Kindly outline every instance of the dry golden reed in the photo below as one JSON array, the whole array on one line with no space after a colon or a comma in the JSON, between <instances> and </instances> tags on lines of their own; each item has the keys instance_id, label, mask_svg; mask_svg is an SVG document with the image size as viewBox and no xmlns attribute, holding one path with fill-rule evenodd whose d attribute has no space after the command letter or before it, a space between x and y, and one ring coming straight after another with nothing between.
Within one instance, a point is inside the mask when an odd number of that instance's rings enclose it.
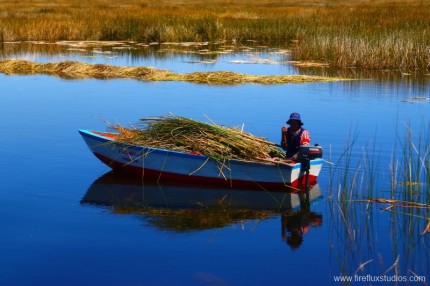
<instances>
[{"instance_id":1,"label":"dry golden reed","mask_svg":"<svg viewBox=\"0 0 430 286\"><path fill-rule=\"evenodd\" d=\"M126 67L114 66L103 64L90 64L72 61L67 61L55 63L40 63L23 60L10 60L0 60L0 72L9 75L23 75L42 74L56 76L68 79L85 79L89 78L104 79L109 79L126 78L147 81L181 81L205 84L219 84L228 85L253 83L258 84L276 84L297 83L320 82L326 82L339 81L348 79L322 77L318 76L292 75L268 75L264 76L260 75L249 75L232 72L223 71L207 72L196 72L184 74L178 74L165 70L148 67Z\"/></svg>"},{"instance_id":2,"label":"dry golden reed","mask_svg":"<svg viewBox=\"0 0 430 286\"><path fill-rule=\"evenodd\" d=\"M271 157L283 157L284 153L272 142L268 141L264 138L255 136L240 129L204 123L191 119L178 116L170 116L166 117L141 119L141 124L136 124L129 128L119 124L110 124L110 127L119 134L117 141L131 144L185 152L197 152L220 162L223 162L228 159L238 159L252 161L261 160L266 160Z\"/></svg>"},{"instance_id":3,"label":"dry golden reed","mask_svg":"<svg viewBox=\"0 0 430 286\"><path fill-rule=\"evenodd\" d=\"M370 69L396 69L404 72L418 69L429 72L430 66L430 1L416 0L367 0L345 1L319 0L302 1L294 0L269 0L257 1L235 0L182 0L178 1L164 0L109 1L105 0L83 1L62 0L50 1L45 0L25 1L0 0L0 42L17 41L101 40L106 41L136 41L145 43L219 41L240 45L252 41L260 45L267 45L281 47L292 47L292 56L295 61L327 62L331 66Z\"/></svg>"}]
</instances>

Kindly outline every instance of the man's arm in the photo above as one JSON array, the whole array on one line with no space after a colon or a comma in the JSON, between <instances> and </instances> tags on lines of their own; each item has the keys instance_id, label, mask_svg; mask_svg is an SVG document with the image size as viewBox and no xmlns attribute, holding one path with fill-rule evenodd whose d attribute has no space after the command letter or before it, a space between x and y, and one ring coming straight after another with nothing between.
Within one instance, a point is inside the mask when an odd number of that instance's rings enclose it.
<instances>
[{"instance_id":1,"label":"man's arm","mask_svg":"<svg viewBox=\"0 0 430 286\"><path fill-rule=\"evenodd\" d=\"M302 145L309 146L311 142L310 137L310 135L308 131L306 130L304 130L301 135L300 141L300 145Z\"/></svg>"}]
</instances>

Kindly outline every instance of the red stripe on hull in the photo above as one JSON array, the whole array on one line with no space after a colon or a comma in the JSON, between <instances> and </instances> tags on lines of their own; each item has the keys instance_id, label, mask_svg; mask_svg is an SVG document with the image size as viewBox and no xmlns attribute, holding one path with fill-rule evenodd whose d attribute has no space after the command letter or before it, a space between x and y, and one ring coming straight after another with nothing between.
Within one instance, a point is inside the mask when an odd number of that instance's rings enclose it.
<instances>
[{"instance_id":1,"label":"red stripe on hull","mask_svg":"<svg viewBox=\"0 0 430 286\"><path fill-rule=\"evenodd\" d=\"M230 180L222 178L200 177L202 176L185 175L137 167L131 165L127 165L113 160L97 153L93 153L96 157L112 169L141 177L141 178L149 181L166 182L182 182L204 184L215 186L236 188L268 190L273 191L293 191L299 189L304 190L306 186L306 181L304 176L289 184L285 183L263 182L258 182L238 180ZM310 175L309 178L309 185L312 186L316 184L317 177Z\"/></svg>"}]
</instances>

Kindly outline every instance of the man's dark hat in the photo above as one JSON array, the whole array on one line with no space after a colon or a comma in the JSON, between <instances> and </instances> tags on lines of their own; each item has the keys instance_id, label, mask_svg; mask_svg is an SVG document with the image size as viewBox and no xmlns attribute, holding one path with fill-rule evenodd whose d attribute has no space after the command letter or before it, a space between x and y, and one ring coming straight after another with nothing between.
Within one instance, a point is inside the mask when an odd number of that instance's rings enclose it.
<instances>
[{"instance_id":1,"label":"man's dark hat","mask_svg":"<svg viewBox=\"0 0 430 286\"><path fill-rule=\"evenodd\" d=\"M285 123L289 124L290 124L290 123L292 120L299 121L300 125L303 125L303 121L302 123L300 115L299 113L291 113L291 114L288 121Z\"/></svg>"}]
</instances>

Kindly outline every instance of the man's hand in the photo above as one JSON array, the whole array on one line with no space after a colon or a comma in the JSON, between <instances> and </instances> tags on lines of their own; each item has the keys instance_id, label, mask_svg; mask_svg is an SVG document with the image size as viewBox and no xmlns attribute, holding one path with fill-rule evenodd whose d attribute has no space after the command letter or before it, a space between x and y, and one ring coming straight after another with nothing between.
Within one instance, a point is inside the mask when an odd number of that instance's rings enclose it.
<instances>
[{"instance_id":1,"label":"man's hand","mask_svg":"<svg viewBox=\"0 0 430 286\"><path fill-rule=\"evenodd\" d=\"M281 138L281 144L280 144L282 149L285 150L287 150L287 134L288 128L285 126L283 126L281 130L282 133Z\"/></svg>"}]
</instances>

